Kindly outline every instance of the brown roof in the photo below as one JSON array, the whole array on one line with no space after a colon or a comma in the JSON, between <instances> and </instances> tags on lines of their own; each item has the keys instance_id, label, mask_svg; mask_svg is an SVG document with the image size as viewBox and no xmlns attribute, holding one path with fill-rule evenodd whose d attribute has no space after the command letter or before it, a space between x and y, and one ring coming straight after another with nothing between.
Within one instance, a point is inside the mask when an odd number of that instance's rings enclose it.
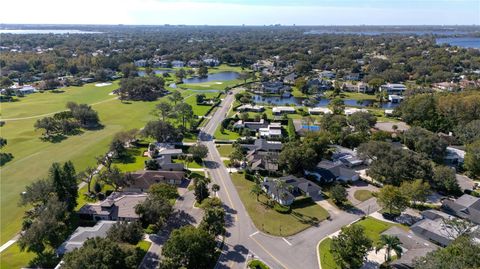
<instances>
[{"instance_id":1,"label":"brown roof","mask_svg":"<svg viewBox=\"0 0 480 269\"><path fill-rule=\"evenodd\" d=\"M148 189L152 184L161 183L165 183L170 180L181 181L185 177L185 173L182 171L150 171L147 170L143 171L138 171L130 174L132 177L132 181L128 187L133 188Z\"/></svg>"},{"instance_id":2,"label":"brown roof","mask_svg":"<svg viewBox=\"0 0 480 269\"><path fill-rule=\"evenodd\" d=\"M92 215L100 215L109 216L113 220L120 218L138 218L138 216L135 212L135 206L141 203L147 199L147 195L143 193L117 193L113 192L104 202L93 204L87 204L82 207L78 212L79 214Z\"/></svg>"}]
</instances>

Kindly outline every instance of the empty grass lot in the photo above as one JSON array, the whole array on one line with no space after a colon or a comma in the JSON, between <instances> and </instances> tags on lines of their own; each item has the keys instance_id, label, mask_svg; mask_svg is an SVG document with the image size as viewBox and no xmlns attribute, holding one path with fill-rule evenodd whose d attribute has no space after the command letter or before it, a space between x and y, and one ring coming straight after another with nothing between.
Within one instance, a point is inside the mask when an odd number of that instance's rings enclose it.
<instances>
[{"instance_id":1,"label":"empty grass lot","mask_svg":"<svg viewBox=\"0 0 480 269\"><path fill-rule=\"evenodd\" d=\"M374 245L378 242L381 233L393 226L397 226L408 231L408 227L403 225L390 223L381 221L377 219L370 217L366 217L366 218L357 222L352 225L359 225L363 227L365 232L366 236L372 240ZM332 240L331 238L325 238L319 245L319 254L322 269L341 269L335 262L330 248Z\"/></svg>"},{"instance_id":2,"label":"empty grass lot","mask_svg":"<svg viewBox=\"0 0 480 269\"><path fill-rule=\"evenodd\" d=\"M229 156L233 151L233 146L230 144L227 144L223 145L217 145L217 149L220 154L221 157L229 157Z\"/></svg>"},{"instance_id":3,"label":"empty grass lot","mask_svg":"<svg viewBox=\"0 0 480 269\"><path fill-rule=\"evenodd\" d=\"M267 201L267 197L263 195L259 196L259 201L256 200L256 197L250 194L251 187L254 185L254 182L246 180L243 174L233 173L232 175L232 180L244 205L257 228L266 233L278 236L289 236L302 231L314 225L318 225L320 221L325 220L328 216L328 212L323 208L312 201L301 205L292 205L291 213L287 214L283 214L279 213L273 209L266 207L264 203Z\"/></svg>"},{"instance_id":4,"label":"empty grass lot","mask_svg":"<svg viewBox=\"0 0 480 269\"><path fill-rule=\"evenodd\" d=\"M373 197L373 195L371 191L367 190L356 190L354 193L354 198L362 202L367 200Z\"/></svg>"}]
</instances>

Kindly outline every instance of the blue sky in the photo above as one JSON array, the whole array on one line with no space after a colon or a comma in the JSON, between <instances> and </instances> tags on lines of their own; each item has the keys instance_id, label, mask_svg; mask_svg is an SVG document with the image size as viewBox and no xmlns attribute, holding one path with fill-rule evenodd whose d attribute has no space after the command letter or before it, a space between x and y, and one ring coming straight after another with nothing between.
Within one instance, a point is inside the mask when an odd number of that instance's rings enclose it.
<instances>
[{"instance_id":1,"label":"blue sky","mask_svg":"<svg viewBox=\"0 0 480 269\"><path fill-rule=\"evenodd\" d=\"M480 24L480 0L322 0L229 0L225 1L215 0L41 0L15 0L2 2L2 10L15 10L15 12L2 12L0 23L34 23L89 24L176 24L199 25L268 25L272 24L297 25L358 25L362 24L373 25L425 25Z\"/></svg>"}]
</instances>

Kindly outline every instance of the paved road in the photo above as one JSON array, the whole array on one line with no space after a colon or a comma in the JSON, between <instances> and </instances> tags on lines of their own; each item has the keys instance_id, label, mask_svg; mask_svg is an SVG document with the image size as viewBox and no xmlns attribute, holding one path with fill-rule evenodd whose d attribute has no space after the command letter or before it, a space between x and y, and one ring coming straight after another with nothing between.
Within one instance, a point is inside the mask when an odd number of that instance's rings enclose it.
<instances>
[{"instance_id":1,"label":"paved road","mask_svg":"<svg viewBox=\"0 0 480 269\"><path fill-rule=\"evenodd\" d=\"M272 268L319 268L316 249L318 242L327 236L337 231L342 227L358 219L364 215L379 210L374 198L357 205L356 209L350 212L336 212L329 221L321 222L317 227L313 227L293 236L285 238L270 236L258 231L251 220L239 197L229 174L213 141L213 135L218 126L225 118L234 100L235 90L232 95L227 95L223 101L221 106L212 117L208 123L201 131L199 138L209 148L209 154L205 162L213 182L220 184L221 190L217 193L225 205L227 213L227 229L226 244L216 268L244 268L249 255L254 255L264 261Z\"/></svg>"}]
</instances>

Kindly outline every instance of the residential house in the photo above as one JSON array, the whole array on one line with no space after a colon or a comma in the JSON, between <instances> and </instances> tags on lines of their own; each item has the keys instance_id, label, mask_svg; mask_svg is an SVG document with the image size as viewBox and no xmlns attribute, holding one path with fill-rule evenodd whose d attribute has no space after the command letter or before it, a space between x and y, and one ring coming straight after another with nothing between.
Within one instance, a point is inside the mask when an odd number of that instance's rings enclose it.
<instances>
[{"instance_id":1,"label":"residential house","mask_svg":"<svg viewBox=\"0 0 480 269\"><path fill-rule=\"evenodd\" d=\"M250 105L252 104L244 104L246 105L242 105L236 108L237 111L244 112L263 112L265 110L264 106Z\"/></svg>"},{"instance_id":2,"label":"residential house","mask_svg":"<svg viewBox=\"0 0 480 269\"><path fill-rule=\"evenodd\" d=\"M388 95L388 100L392 103L399 103L403 101L404 97L399 95L393 94L392 95Z\"/></svg>"},{"instance_id":3,"label":"residential house","mask_svg":"<svg viewBox=\"0 0 480 269\"><path fill-rule=\"evenodd\" d=\"M393 226L381 234L383 235L388 235L397 237L401 241L402 255L390 263L390 267L397 269L407 269L413 268L414 260L418 258L426 256L428 253L438 249L438 246L416 235L411 231L407 231L397 226Z\"/></svg>"},{"instance_id":4,"label":"residential house","mask_svg":"<svg viewBox=\"0 0 480 269\"><path fill-rule=\"evenodd\" d=\"M176 157L183 154L182 149L176 149L174 144L166 143L151 143L148 148L147 155L151 158L156 160L160 167L159 170L174 171L183 171L184 167L183 163L172 163L172 157Z\"/></svg>"},{"instance_id":5,"label":"residential house","mask_svg":"<svg viewBox=\"0 0 480 269\"><path fill-rule=\"evenodd\" d=\"M56 253L58 255L63 255L81 247L87 239L98 237L105 238L107 235L107 233L110 229L117 221L99 221L92 227L78 227L68 238L68 239L57 248Z\"/></svg>"},{"instance_id":6,"label":"residential house","mask_svg":"<svg viewBox=\"0 0 480 269\"><path fill-rule=\"evenodd\" d=\"M354 170L350 168L341 161L337 161L335 162L327 160L323 160L317 164L317 166L313 170L309 171L305 171L305 175L312 175L316 177L318 181L327 182L331 182L337 180L346 182L353 181L357 181L360 177L359 173Z\"/></svg>"},{"instance_id":7,"label":"residential house","mask_svg":"<svg viewBox=\"0 0 480 269\"><path fill-rule=\"evenodd\" d=\"M273 122L275 123L271 123L265 128L260 128L259 131L259 137L261 138L278 139L282 137L282 128L281 123L277 122Z\"/></svg>"},{"instance_id":8,"label":"residential house","mask_svg":"<svg viewBox=\"0 0 480 269\"><path fill-rule=\"evenodd\" d=\"M263 82L261 85L261 91L266 94L279 94L286 91L290 91L292 89L288 86L285 86L283 82L281 81L271 81L269 82Z\"/></svg>"},{"instance_id":9,"label":"residential house","mask_svg":"<svg viewBox=\"0 0 480 269\"><path fill-rule=\"evenodd\" d=\"M220 62L218 59L209 58L205 58L207 59L203 59L203 63L204 63L208 66L213 67L217 66L221 63Z\"/></svg>"},{"instance_id":10,"label":"residential house","mask_svg":"<svg viewBox=\"0 0 480 269\"><path fill-rule=\"evenodd\" d=\"M21 85L23 86L18 85L16 86L11 86L10 88L17 96L21 96L34 93L38 90L34 87L30 85ZM0 93L5 94L6 90L7 89L2 89L0 92Z\"/></svg>"},{"instance_id":11,"label":"residential house","mask_svg":"<svg viewBox=\"0 0 480 269\"><path fill-rule=\"evenodd\" d=\"M250 169L255 171L258 170L273 171L273 172L278 170L278 157L280 152L282 148L282 143L275 141L268 141L264 139L259 139L255 140L254 145L244 145L248 150L246 158L247 159L247 163Z\"/></svg>"},{"instance_id":12,"label":"residential house","mask_svg":"<svg viewBox=\"0 0 480 269\"><path fill-rule=\"evenodd\" d=\"M323 71L319 74L320 78L333 79L337 76L336 75L335 72L326 70L324 71Z\"/></svg>"},{"instance_id":13,"label":"residential house","mask_svg":"<svg viewBox=\"0 0 480 269\"><path fill-rule=\"evenodd\" d=\"M275 115L289 114L293 114L296 113L295 107L279 106L272 108L272 114Z\"/></svg>"},{"instance_id":14,"label":"residential house","mask_svg":"<svg viewBox=\"0 0 480 269\"><path fill-rule=\"evenodd\" d=\"M480 198L476 197L466 194L465 194L460 197L454 200L447 199L442 201L442 206L445 211L451 214L460 218L468 220L476 224L480 224Z\"/></svg>"},{"instance_id":15,"label":"residential house","mask_svg":"<svg viewBox=\"0 0 480 269\"><path fill-rule=\"evenodd\" d=\"M342 88L343 91L353 92L364 93L371 92L371 90L366 83L362 82L361 82L354 84L346 82L347 83L343 83Z\"/></svg>"},{"instance_id":16,"label":"residential house","mask_svg":"<svg viewBox=\"0 0 480 269\"><path fill-rule=\"evenodd\" d=\"M145 67L147 64L147 60L141 59L142 60L138 60L134 61L134 65L137 67Z\"/></svg>"},{"instance_id":17,"label":"residential house","mask_svg":"<svg viewBox=\"0 0 480 269\"><path fill-rule=\"evenodd\" d=\"M312 197L314 199L318 199L319 196L321 196L321 188L317 185L309 181L304 178L299 178L292 175L287 176L276 179L265 178L261 185L265 193L282 205L291 205L294 201L296 196L300 196L300 195ZM277 181L282 181L286 187L283 189L279 189L278 186Z\"/></svg>"},{"instance_id":18,"label":"residential house","mask_svg":"<svg viewBox=\"0 0 480 269\"><path fill-rule=\"evenodd\" d=\"M103 220L126 221L131 221L138 220L139 216L135 212L135 207L139 204L146 200L148 194L142 193L122 193L114 192L103 201L91 204L87 204L83 206L78 210L77 214L83 219L95 220L96 221Z\"/></svg>"},{"instance_id":19,"label":"residential house","mask_svg":"<svg viewBox=\"0 0 480 269\"><path fill-rule=\"evenodd\" d=\"M403 95L403 94L407 89L405 85L403 84L395 84L389 83L380 86L380 91L384 92L384 91L388 93L386 94L393 95Z\"/></svg>"},{"instance_id":20,"label":"residential house","mask_svg":"<svg viewBox=\"0 0 480 269\"><path fill-rule=\"evenodd\" d=\"M185 62L179 60L175 60L171 62L172 67L175 68L183 68L185 66Z\"/></svg>"},{"instance_id":21,"label":"residential house","mask_svg":"<svg viewBox=\"0 0 480 269\"><path fill-rule=\"evenodd\" d=\"M201 64L201 62L197 60L189 60L187 64L189 67L199 67Z\"/></svg>"},{"instance_id":22,"label":"residential house","mask_svg":"<svg viewBox=\"0 0 480 269\"><path fill-rule=\"evenodd\" d=\"M291 84L291 85L295 83L295 78L296 80L297 76L295 73L290 73L290 74L284 77L283 82L283 83L287 84Z\"/></svg>"},{"instance_id":23,"label":"residential house","mask_svg":"<svg viewBox=\"0 0 480 269\"><path fill-rule=\"evenodd\" d=\"M309 114L314 115L331 114L333 113L332 110L326 107L315 107L313 108L309 108L308 110Z\"/></svg>"},{"instance_id":24,"label":"residential house","mask_svg":"<svg viewBox=\"0 0 480 269\"><path fill-rule=\"evenodd\" d=\"M464 163L464 160L466 152L464 150L449 146L449 147L446 148L446 150L444 158L445 163L449 165L460 165Z\"/></svg>"},{"instance_id":25,"label":"residential house","mask_svg":"<svg viewBox=\"0 0 480 269\"><path fill-rule=\"evenodd\" d=\"M259 129L264 128L268 126L268 122L267 122L263 119L262 119L258 122L254 122L256 121L251 122L240 120L235 123L234 122L233 128L238 129L247 128L251 130L252 131L257 132Z\"/></svg>"},{"instance_id":26,"label":"residential house","mask_svg":"<svg viewBox=\"0 0 480 269\"><path fill-rule=\"evenodd\" d=\"M161 183L169 184L178 186L182 184L182 183L185 178L185 171L172 171L150 170L143 170L127 174L130 178L129 185L122 189L127 192L147 192L151 185Z\"/></svg>"},{"instance_id":27,"label":"residential house","mask_svg":"<svg viewBox=\"0 0 480 269\"><path fill-rule=\"evenodd\" d=\"M322 79L314 78L316 79L312 79L308 80L306 85L309 90L312 91L324 91L329 90L332 88L332 84L330 81Z\"/></svg>"},{"instance_id":28,"label":"residential house","mask_svg":"<svg viewBox=\"0 0 480 269\"><path fill-rule=\"evenodd\" d=\"M411 226L411 230L417 235L441 246L447 246L458 236L458 232L445 223L445 219L446 220L453 218L452 216L440 211L436 210L426 210L421 212L423 219L419 221Z\"/></svg>"},{"instance_id":29,"label":"residential house","mask_svg":"<svg viewBox=\"0 0 480 269\"><path fill-rule=\"evenodd\" d=\"M344 114L347 116L349 116L357 112L368 112L368 110L367 109L359 108L350 108L348 107L344 109Z\"/></svg>"},{"instance_id":30,"label":"residential house","mask_svg":"<svg viewBox=\"0 0 480 269\"><path fill-rule=\"evenodd\" d=\"M363 78L363 74L359 73L351 73L345 76L344 77L345 80L358 81L362 79Z\"/></svg>"},{"instance_id":31,"label":"residential house","mask_svg":"<svg viewBox=\"0 0 480 269\"><path fill-rule=\"evenodd\" d=\"M338 161L350 168L356 167L363 164L363 161L357 157L357 153L356 150L352 150L338 145L335 145L332 147L336 149L332 155L333 162L337 162Z\"/></svg>"}]
</instances>

